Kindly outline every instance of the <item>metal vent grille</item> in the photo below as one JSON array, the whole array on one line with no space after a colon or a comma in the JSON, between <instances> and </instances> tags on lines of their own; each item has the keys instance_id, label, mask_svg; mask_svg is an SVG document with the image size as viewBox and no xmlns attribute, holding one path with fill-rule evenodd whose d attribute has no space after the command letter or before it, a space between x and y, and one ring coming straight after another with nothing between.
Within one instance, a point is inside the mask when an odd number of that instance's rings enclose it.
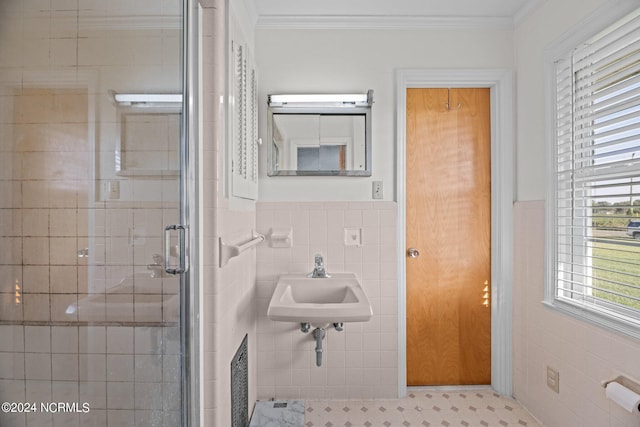
<instances>
[{"instance_id":1,"label":"metal vent grille","mask_svg":"<svg viewBox=\"0 0 640 427\"><path fill-rule=\"evenodd\" d=\"M248 337L246 334L231 363L231 410L232 416L231 423L231 427L247 427L249 423L248 416L248 360L247 343Z\"/></svg>"}]
</instances>

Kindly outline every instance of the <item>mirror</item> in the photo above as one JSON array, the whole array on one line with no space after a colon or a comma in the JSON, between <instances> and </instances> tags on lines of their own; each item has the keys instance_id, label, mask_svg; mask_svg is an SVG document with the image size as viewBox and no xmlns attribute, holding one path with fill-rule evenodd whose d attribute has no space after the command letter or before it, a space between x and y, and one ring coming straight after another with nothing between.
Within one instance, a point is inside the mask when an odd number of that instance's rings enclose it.
<instances>
[{"instance_id":1,"label":"mirror","mask_svg":"<svg viewBox=\"0 0 640 427\"><path fill-rule=\"evenodd\" d=\"M116 174L120 176L137 177L159 176L173 178L178 176L180 156L179 151L182 114L182 94L129 94L111 92L116 105L117 119L120 138L116 146L115 155Z\"/></svg>"},{"instance_id":2,"label":"mirror","mask_svg":"<svg viewBox=\"0 0 640 427\"><path fill-rule=\"evenodd\" d=\"M290 176L301 175L305 176L322 175L355 176L371 176L371 149L370 94L367 95L364 107L352 101L345 105L341 102L317 102L305 104L301 102L287 103L272 103L274 95L270 96L268 119L269 144L268 149L269 165L268 176Z\"/></svg>"}]
</instances>

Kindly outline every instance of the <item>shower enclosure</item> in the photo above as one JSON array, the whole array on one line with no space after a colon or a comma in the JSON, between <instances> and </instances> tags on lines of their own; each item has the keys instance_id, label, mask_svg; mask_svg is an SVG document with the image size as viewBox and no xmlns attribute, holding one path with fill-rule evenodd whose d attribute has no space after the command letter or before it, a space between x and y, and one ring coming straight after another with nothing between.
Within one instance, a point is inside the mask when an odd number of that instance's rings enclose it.
<instances>
[{"instance_id":1,"label":"shower enclosure","mask_svg":"<svg viewBox=\"0 0 640 427\"><path fill-rule=\"evenodd\" d=\"M188 287L186 244L186 227L173 225L186 223L185 160L184 7L181 0L4 0L0 2L0 396L0 426L4 427L67 426L185 426L187 313L186 294Z\"/></svg>"}]
</instances>

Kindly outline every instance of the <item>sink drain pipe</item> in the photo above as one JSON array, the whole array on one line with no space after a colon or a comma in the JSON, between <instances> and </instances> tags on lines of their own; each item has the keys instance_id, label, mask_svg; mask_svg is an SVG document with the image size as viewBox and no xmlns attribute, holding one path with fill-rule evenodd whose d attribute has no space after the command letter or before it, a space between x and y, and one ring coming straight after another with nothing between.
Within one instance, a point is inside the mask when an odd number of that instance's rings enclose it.
<instances>
[{"instance_id":1,"label":"sink drain pipe","mask_svg":"<svg viewBox=\"0 0 640 427\"><path fill-rule=\"evenodd\" d=\"M325 328L317 328L312 332L316 342L316 346L315 350L316 354L316 366L322 366L322 362L323 348L322 343L325 336Z\"/></svg>"}]
</instances>

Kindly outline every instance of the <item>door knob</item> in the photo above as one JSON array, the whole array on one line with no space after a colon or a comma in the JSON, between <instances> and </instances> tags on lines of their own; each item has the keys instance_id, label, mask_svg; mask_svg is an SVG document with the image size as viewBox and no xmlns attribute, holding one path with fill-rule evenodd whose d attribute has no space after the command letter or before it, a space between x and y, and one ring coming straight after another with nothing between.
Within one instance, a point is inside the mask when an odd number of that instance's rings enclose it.
<instances>
[{"instance_id":1,"label":"door knob","mask_svg":"<svg viewBox=\"0 0 640 427\"><path fill-rule=\"evenodd\" d=\"M420 255L418 250L414 248L409 248L407 251L407 255L412 258L415 258L419 256Z\"/></svg>"}]
</instances>

